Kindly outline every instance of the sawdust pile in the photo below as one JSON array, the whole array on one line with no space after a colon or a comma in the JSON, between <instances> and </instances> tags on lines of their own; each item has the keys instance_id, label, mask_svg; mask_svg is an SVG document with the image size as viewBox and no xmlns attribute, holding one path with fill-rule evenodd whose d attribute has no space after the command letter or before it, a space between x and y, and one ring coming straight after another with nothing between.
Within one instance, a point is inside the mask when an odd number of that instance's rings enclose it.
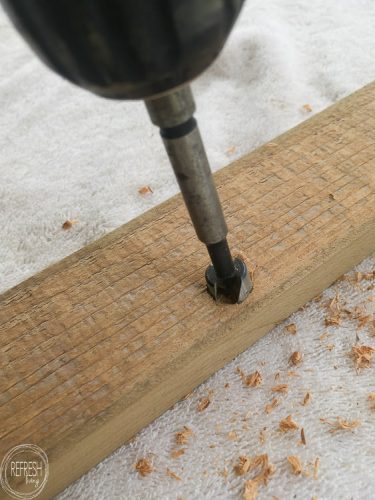
<instances>
[{"instance_id":1,"label":"sawdust pile","mask_svg":"<svg viewBox=\"0 0 375 500\"><path fill-rule=\"evenodd\" d=\"M272 418L271 412L281 404L288 408L290 398L294 397L291 408L296 411L298 423L290 413L267 431L268 427L264 426L258 432L257 446L262 447L278 434L280 439L285 439L295 446L303 446L306 453L311 449L313 438L307 442L303 420L303 412L314 412L314 402L318 400L318 396L305 389L295 397L295 382L304 370L310 370L301 351L295 350L285 361L285 368L276 373L273 380L278 381L283 376L293 377L291 384L281 383L269 386L269 381L264 380L260 371L255 370L247 374L240 368L236 368L245 391L249 388L260 388L250 394L276 395L264 407L265 419ZM228 467L228 463L220 465L215 474L226 482L231 474L242 479L242 495L245 500L256 500L261 490L267 487L270 478L276 475L278 471L287 470L293 476L319 480L320 456L303 463L297 454L286 455L277 467L271 463L267 452L252 456L240 452L232 467L232 473ZM321 348L330 351L335 347L335 343L323 344L327 339L334 335L335 327L347 320L356 322L357 331L365 329L375 336L375 328L374 315L363 307L358 306L350 310L341 301L337 292L334 297L322 305L326 312L324 323L326 329L317 339L320 343ZM241 447L241 433L245 431L252 432L258 414L250 409L243 417L236 412L229 422L235 426L240 422L241 426L234 429L222 429L223 424L214 424L215 434L233 442L234 451ZM354 363L353 375L371 367L375 348L360 341L357 332L355 345L351 346L350 355ZM361 420L338 416L334 418L320 418L321 423L326 425L330 434L354 432L362 426ZM184 448L173 448L169 453L170 459L182 461L184 456L189 453L189 444L194 433L186 424L174 437L175 444ZM139 475L144 477L156 470L148 458L140 458L134 466ZM356 286L375 277L375 273L357 274L354 279L345 277L340 278ZM196 408L197 412L204 412L211 404L213 391L209 391L207 395L199 399ZM185 480L169 467L164 468L166 476L178 482ZM375 391L366 396L369 410L375 411ZM288 334L297 335L297 328L293 322L283 328ZM303 364L297 371L288 371L288 365L299 366ZM205 469L201 474L206 477L211 472ZM297 441L295 433L298 429L300 437ZM267 361L259 361L260 366L264 366ZM223 388L228 389L231 384L226 383ZM315 301L321 301L323 297L319 296ZM375 302L370 296L368 302ZM208 447L216 448L216 444ZM208 427L205 432L210 432ZM211 412L205 412L208 416Z\"/></svg>"}]
</instances>

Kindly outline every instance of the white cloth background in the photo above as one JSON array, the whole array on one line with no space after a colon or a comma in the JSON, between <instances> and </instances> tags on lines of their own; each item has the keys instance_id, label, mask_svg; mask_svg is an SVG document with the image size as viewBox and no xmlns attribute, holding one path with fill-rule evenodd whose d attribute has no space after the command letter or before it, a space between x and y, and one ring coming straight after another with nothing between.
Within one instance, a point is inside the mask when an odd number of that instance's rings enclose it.
<instances>
[{"instance_id":1,"label":"white cloth background","mask_svg":"<svg viewBox=\"0 0 375 500\"><path fill-rule=\"evenodd\" d=\"M328 327L330 336L322 342L318 337L325 331L322 306L314 302L291 317L299 329L296 336L285 333L280 325L196 390L190 398L178 404L141 432L133 442L121 448L61 494L60 499L160 499L239 498L246 478L233 475L233 465L240 454L254 455L267 452L277 468L267 487L260 489L260 498L305 499L317 495L319 499L351 498L360 499L375 498L375 413L369 410L368 393L375 391L374 367L357 374L348 353L355 342L356 322L347 320L338 328ZM33 55L11 26L4 13L0 10L0 286L3 291L176 193L177 187L156 129L150 124L142 103L105 101L70 85L46 69ZM216 63L193 84L198 107L197 115L213 169L217 169L310 116L302 105L309 104L315 113L375 78L375 2L371 0L253 0L248 0L228 43ZM339 290L342 301L351 307L361 303L370 313L375 305L367 300L372 293L343 281L325 292L323 301ZM299 455L304 462L321 458L319 479L292 476L285 458L292 454ZM290 414L305 427L307 447L298 446L297 436L281 435L277 431L278 421ZM362 420L362 426L353 432L330 434L318 417L336 417ZM281 382L290 383L289 395L281 396L282 404L266 417L263 406L271 400L270 389L279 370ZM174 461L169 455L174 446L174 434L187 424L195 433L184 456ZM255 389L245 388L235 370L238 365L247 373L259 368L263 377L263 385ZM133 469L134 461L143 456L151 457L156 471L142 479ZM288 358L295 349L304 352L304 362L297 370L301 377L288 377ZM209 390L213 391L212 404L201 414L196 411L197 400ZM375 340L366 328L359 332L363 343L375 346ZM308 389L314 397L310 406L302 407L299 403ZM137 189L145 184L152 187L153 195L141 198ZM68 231L63 231L60 226L67 218L79 221ZM182 477L180 482L165 475L166 466ZM375 261L370 259L361 264L360 270L373 270ZM267 442L261 446L257 435L266 426ZM238 441L232 441L226 437L229 431L237 431ZM243 417L249 412L249 430L243 429ZM227 479L217 473L225 468L230 472ZM331 352L325 347L329 342L336 345Z\"/></svg>"}]
</instances>

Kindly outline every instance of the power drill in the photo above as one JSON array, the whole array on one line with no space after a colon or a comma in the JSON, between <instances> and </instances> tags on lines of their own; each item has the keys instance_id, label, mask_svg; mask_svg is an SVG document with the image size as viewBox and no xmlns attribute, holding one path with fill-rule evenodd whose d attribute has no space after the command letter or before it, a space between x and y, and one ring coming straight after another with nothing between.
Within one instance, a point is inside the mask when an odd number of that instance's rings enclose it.
<instances>
[{"instance_id":1,"label":"power drill","mask_svg":"<svg viewBox=\"0 0 375 500\"><path fill-rule=\"evenodd\" d=\"M220 295L234 303L241 303L252 290L252 284L244 261L239 258L233 259L226 238L228 230L197 124L193 116L195 109L193 97L188 83L208 67L220 52L245 0L0 0L15 26L44 62L63 77L103 97L117 99L144 99L151 120L158 127L198 238L206 245L212 264L207 269L205 275L208 291L216 300Z\"/></svg>"}]
</instances>

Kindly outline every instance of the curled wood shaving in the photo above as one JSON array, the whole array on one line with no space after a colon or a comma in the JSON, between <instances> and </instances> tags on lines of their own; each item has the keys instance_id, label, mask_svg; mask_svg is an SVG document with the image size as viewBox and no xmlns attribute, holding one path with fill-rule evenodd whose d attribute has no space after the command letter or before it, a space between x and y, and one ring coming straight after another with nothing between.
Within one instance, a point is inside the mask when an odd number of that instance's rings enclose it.
<instances>
[{"instance_id":1,"label":"curled wood shaving","mask_svg":"<svg viewBox=\"0 0 375 500\"><path fill-rule=\"evenodd\" d=\"M144 186L138 189L138 193L142 196L146 196L152 194L153 192L152 188L149 186Z\"/></svg>"},{"instance_id":2,"label":"curled wood shaving","mask_svg":"<svg viewBox=\"0 0 375 500\"><path fill-rule=\"evenodd\" d=\"M284 432L286 432L290 430L294 430L299 429L299 425L293 420L291 414L284 419L280 421L279 425L279 429Z\"/></svg>"},{"instance_id":3,"label":"curled wood shaving","mask_svg":"<svg viewBox=\"0 0 375 500\"><path fill-rule=\"evenodd\" d=\"M375 401L375 392L373 393L371 393L369 394L367 399L370 401Z\"/></svg>"},{"instance_id":4,"label":"curled wood shaving","mask_svg":"<svg viewBox=\"0 0 375 500\"><path fill-rule=\"evenodd\" d=\"M302 363L303 356L301 352L297 351L293 352L289 359L289 362L294 365L296 366Z\"/></svg>"},{"instance_id":5,"label":"curled wood shaving","mask_svg":"<svg viewBox=\"0 0 375 500\"><path fill-rule=\"evenodd\" d=\"M331 343L332 344L328 344L325 346L327 350L331 352L335 347L335 344Z\"/></svg>"},{"instance_id":6,"label":"curled wood shaving","mask_svg":"<svg viewBox=\"0 0 375 500\"><path fill-rule=\"evenodd\" d=\"M258 497L258 482L252 479L251 479L247 481L246 481L243 495L243 499L246 500L256 500Z\"/></svg>"},{"instance_id":7,"label":"curled wood shaving","mask_svg":"<svg viewBox=\"0 0 375 500\"><path fill-rule=\"evenodd\" d=\"M316 480L318 479L318 472L320 461L319 457L317 457L314 463L314 471L313 475L315 481Z\"/></svg>"},{"instance_id":8,"label":"curled wood shaving","mask_svg":"<svg viewBox=\"0 0 375 500\"><path fill-rule=\"evenodd\" d=\"M175 437L176 443L180 445L185 444L187 444L190 438L193 434L193 431L189 428L186 426L184 426L183 430L177 433L176 433Z\"/></svg>"},{"instance_id":9,"label":"curled wood shaving","mask_svg":"<svg viewBox=\"0 0 375 500\"><path fill-rule=\"evenodd\" d=\"M312 397L311 399L311 394L308 392L307 392L304 397L302 404L303 406L307 406L311 401Z\"/></svg>"},{"instance_id":10,"label":"curled wood shaving","mask_svg":"<svg viewBox=\"0 0 375 500\"><path fill-rule=\"evenodd\" d=\"M267 485L269 478L275 471L275 467L269 463L269 459L267 454L262 454L252 458L244 456L240 456L238 462L235 466L234 469L237 475L241 475L245 474L250 471L258 470L257 474L252 480L257 482L258 484L262 484Z\"/></svg>"},{"instance_id":11,"label":"curled wood shaving","mask_svg":"<svg viewBox=\"0 0 375 500\"><path fill-rule=\"evenodd\" d=\"M74 224L75 224L79 221L75 220L66 220L62 225L62 229L64 230L68 230L72 228Z\"/></svg>"},{"instance_id":12,"label":"curled wood shaving","mask_svg":"<svg viewBox=\"0 0 375 500\"><path fill-rule=\"evenodd\" d=\"M234 470L237 475L243 475L249 471L252 463L250 457L244 456L240 456L238 460L238 463L234 466Z\"/></svg>"},{"instance_id":13,"label":"curled wood shaving","mask_svg":"<svg viewBox=\"0 0 375 500\"><path fill-rule=\"evenodd\" d=\"M370 346L361 345L357 345L352 347L352 355L356 364L356 368L357 372L363 368L367 368L371 365L373 353L375 352L375 349Z\"/></svg>"},{"instance_id":14,"label":"curled wood shaving","mask_svg":"<svg viewBox=\"0 0 375 500\"><path fill-rule=\"evenodd\" d=\"M274 475L275 469L274 465L269 463L269 459L267 454L265 454L254 457L251 469L257 468L261 467L261 471L254 479L267 486L270 475Z\"/></svg>"},{"instance_id":15,"label":"curled wood shaving","mask_svg":"<svg viewBox=\"0 0 375 500\"><path fill-rule=\"evenodd\" d=\"M268 414L272 412L274 408L278 407L279 401L277 398L274 398L271 402L271 403L266 405L265 408L265 412Z\"/></svg>"},{"instance_id":16,"label":"curled wood shaving","mask_svg":"<svg viewBox=\"0 0 375 500\"><path fill-rule=\"evenodd\" d=\"M183 449L180 449L172 450L170 454L173 459L175 459L181 456L185 453L185 449L181 448Z\"/></svg>"},{"instance_id":17,"label":"curled wood shaving","mask_svg":"<svg viewBox=\"0 0 375 500\"><path fill-rule=\"evenodd\" d=\"M293 323L290 324L285 327L285 330L289 333L293 334L294 336L297 332L297 328L295 324Z\"/></svg>"},{"instance_id":18,"label":"curled wood shaving","mask_svg":"<svg viewBox=\"0 0 375 500\"><path fill-rule=\"evenodd\" d=\"M280 384L271 388L271 391L274 392L283 393L287 393L288 391L288 384Z\"/></svg>"},{"instance_id":19,"label":"curled wood shaving","mask_svg":"<svg viewBox=\"0 0 375 500\"><path fill-rule=\"evenodd\" d=\"M325 325L328 326L339 326L341 323L341 319L342 307L339 300L339 296L337 293L328 303L328 314L326 318L325 319Z\"/></svg>"},{"instance_id":20,"label":"curled wood shaving","mask_svg":"<svg viewBox=\"0 0 375 500\"><path fill-rule=\"evenodd\" d=\"M176 480L181 481L181 479L178 475L168 468L166 470L166 475Z\"/></svg>"},{"instance_id":21,"label":"curled wood shaving","mask_svg":"<svg viewBox=\"0 0 375 500\"><path fill-rule=\"evenodd\" d=\"M142 458L138 460L134 466L137 472L143 477L151 473L154 469L149 459L145 458Z\"/></svg>"},{"instance_id":22,"label":"curled wood shaving","mask_svg":"<svg viewBox=\"0 0 375 500\"><path fill-rule=\"evenodd\" d=\"M359 420L355 420L351 421L343 419L340 417L336 417L336 421L329 421L328 419L322 418L321 417L321 422L325 423L331 426L332 427L329 432L334 433L340 430L352 430L361 426L361 422Z\"/></svg>"},{"instance_id":23,"label":"curled wood shaving","mask_svg":"<svg viewBox=\"0 0 375 500\"><path fill-rule=\"evenodd\" d=\"M200 399L197 406L197 411L200 412L204 411L210 404L211 403L211 399L210 396L207 396Z\"/></svg>"},{"instance_id":24,"label":"curled wood shaving","mask_svg":"<svg viewBox=\"0 0 375 500\"><path fill-rule=\"evenodd\" d=\"M297 456L288 456L287 459L291 467L293 474L298 475L300 475L302 472L302 466L300 460Z\"/></svg>"},{"instance_id":25,"label":"curled wood shaving","mask_svg":"<svg viewBox=\"0 0 375 500\"><path fill-rule=\"evenodd\" d=\"M305 435L304 428L301 428L301 443L304 445L306 445L306 439Z\"/></svg>"},{"instance_id":26,"label":"curled wood shaving","mask_svg":"<svg viewBox=\"0 0 375 500\"><path fill-rule=\"evenodd\" d=\"M337 326L341 325L341 318L339 314L335 314L325 318L325 326Z\"/></svg>"},{"instance_id":27,"label":"curled wood shaving","mask_svg":"<svg viewBox=\"0 0 375 500\"><path fill-rule=\"evenodd\" d=\"M248 387L256 387L262 384L262 377L260 372L258 371L253 372L249 375L245 375L245 374L238 366L236 370L240 376L244 384Z\"/></svg>"},{"instance_id":28,"label":"curled wood shaving","mask_svg":"<svg viewBox=\"0 0 375 500\"><path fill-rule=\"evenodd\" d=\"M244 382L247 387L256 387L262 384L262 377L259 371L255 371L255 372L251 374L244 378Z\"/></svg>"}]
</instances>

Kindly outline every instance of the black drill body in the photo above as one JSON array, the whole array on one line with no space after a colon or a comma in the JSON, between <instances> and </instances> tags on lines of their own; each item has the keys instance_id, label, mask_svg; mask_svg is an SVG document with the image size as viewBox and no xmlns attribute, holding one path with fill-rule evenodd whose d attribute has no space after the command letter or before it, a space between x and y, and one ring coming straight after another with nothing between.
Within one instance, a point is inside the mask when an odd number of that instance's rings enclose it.
<instances>
[{"instance_id":1,"label":"black drill body","mask_svg":"<svg viewBox=\"0 0 375 500\"><path fill-rule=\"evenodd\" d=\"M220 52L235 21L244 0L1 0L2 4L19 30L38 54L51 68L70 81L104 97L123 99L145 99L170 90L192 80L208 67Z\"/></svg>"},{"instance_id":2,"label":"black drill body","mask_svg":"<svg viewBox=\"0 0 375 500\"><path fill-rule=\"evenodd\" d=\"M193 117L195 105L188 83L206 69L220 52L238 15L244 0L0 0L19 31L47 65L68 80L103 97L118 99L144 99L152 121L158 126L196 232L200 240L206 244L213 265L207 269L206 279L209 292L216 298L222 294L234 302L242 302L252 288L245 264L239 259L233 260L226 240L227 228L196 121Z\"/></svg>"}]
</instances>

